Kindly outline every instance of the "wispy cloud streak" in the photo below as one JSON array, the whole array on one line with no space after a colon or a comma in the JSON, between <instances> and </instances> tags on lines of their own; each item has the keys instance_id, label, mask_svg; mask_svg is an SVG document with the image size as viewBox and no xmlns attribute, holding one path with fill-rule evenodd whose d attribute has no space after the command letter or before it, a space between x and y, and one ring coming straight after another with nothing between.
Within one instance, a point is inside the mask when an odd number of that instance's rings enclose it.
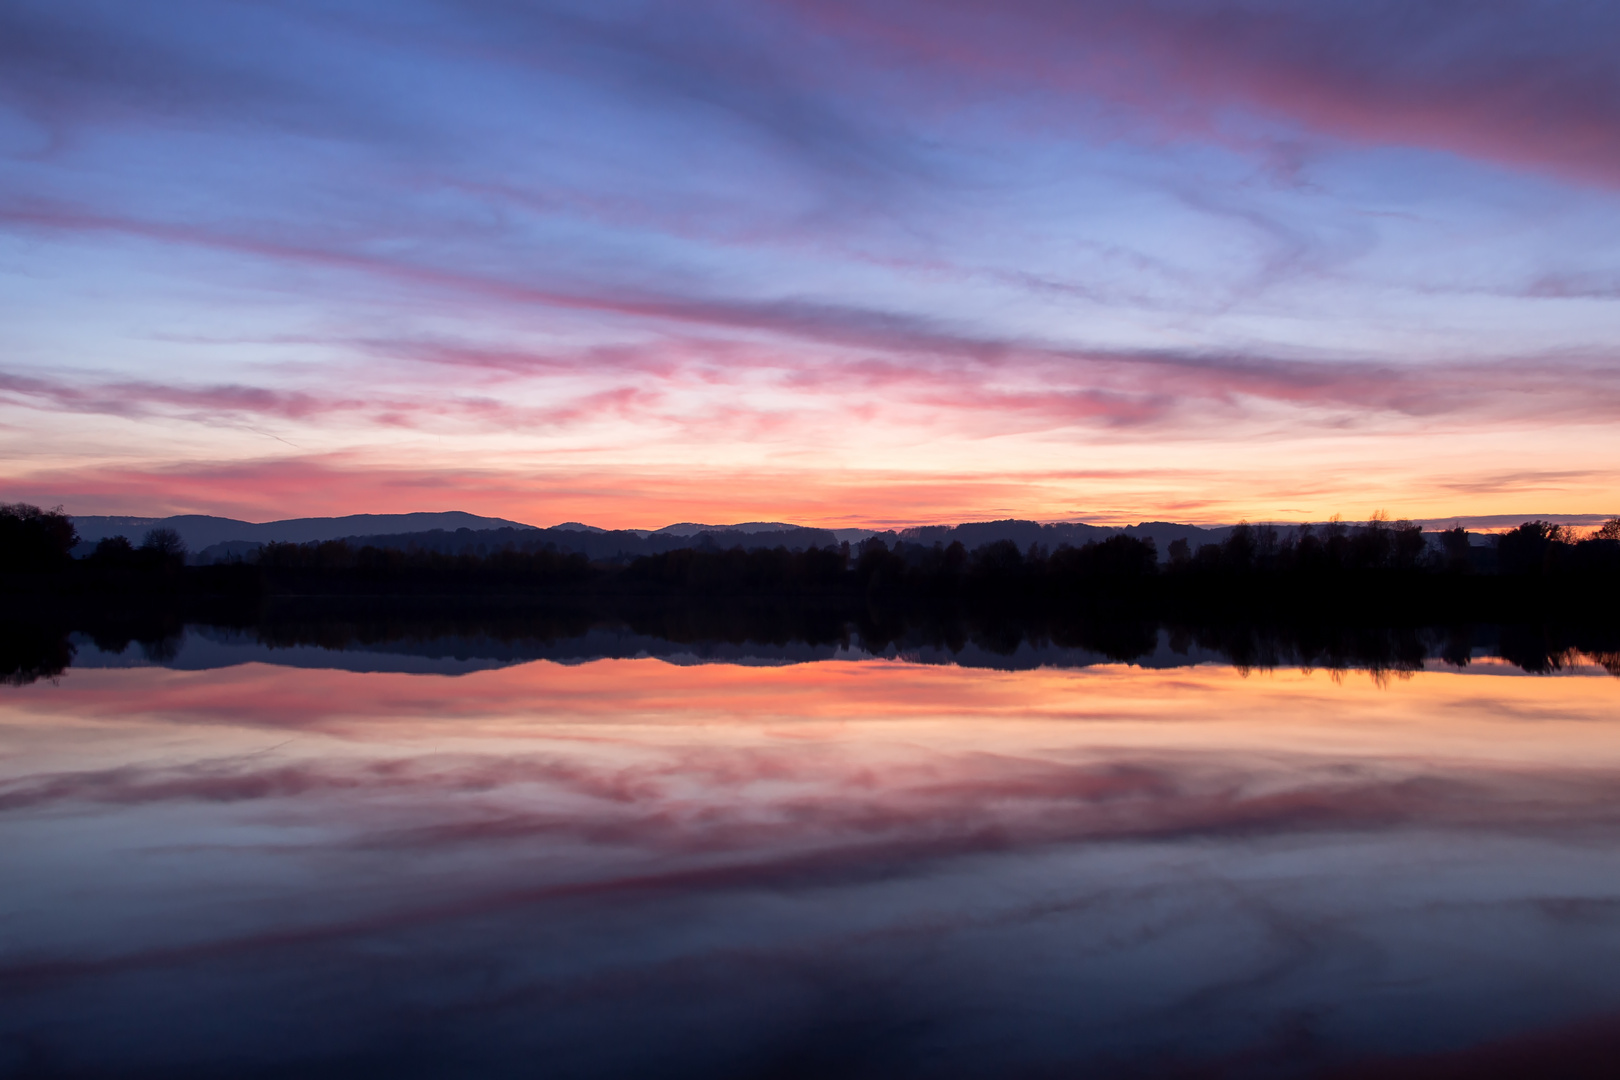
<instances>
[{"instance_id":1,"label":"wispy cloud streak","mask_svg":"<svg viewBox=\"0 0 1620 1080\"><path fill-rule=\"evenodd\" d=\"M1157 2L1131 5L1031 0L996 5L970 0L925 5L902 2L886 4L805 3L795 5L810 21L926 69L944 84L964 75L1015 87L1048 89L1074 102L1093 94L1155 120L1169 134L1221 138L1228 119L1221 110L1250 109L1296 122L1307 132L1364 142L1448 151L1520 167L1541 169L1611 186L1620 184L1620 151L1606 134L1620 124L1620 78L1606 58L1606 44L1620 29L1620 16L1598 5L1501 1L1480 5L1323 2L1310 4Z\"/></svg>"}]
</instances>

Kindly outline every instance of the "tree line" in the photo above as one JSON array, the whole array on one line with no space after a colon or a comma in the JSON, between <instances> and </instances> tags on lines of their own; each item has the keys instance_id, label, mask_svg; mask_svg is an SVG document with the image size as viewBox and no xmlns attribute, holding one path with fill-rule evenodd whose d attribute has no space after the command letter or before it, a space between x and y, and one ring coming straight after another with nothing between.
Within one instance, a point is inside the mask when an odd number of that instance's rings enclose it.
<instances>
[{"instance_id":1,"label":"tree line","mask_svg":"<svg viewBox=\"0 0 1620 1080\"><path fill-rule=\"evenodd\" d=\"M1216 656L1245 670L1289 667L1366 670L1376 675L1418 671L1434 660L1465 668L1479 655L1498 656L1529 672L1546 672L1591 660L1620 677L1620 627L1607 623L1514 622L1492 624L1400 625L1346 622L1156 619L1131 612L956 610L860 605L698 601L579 605L503 606L437 605L406 597L283 596L235 610L145 604L123 609L104 605L23 622L0 618L0 684L23 685L62 674L74 661L77 637L107 653L135 652L158 664L175 658L192 624L229 628L272 647L304 646L433 655L435 644L446 654L480 655L474 642L492 643L506 660L642 655L637 644L589 637L599 626L682 644L702 656L705 646L821 647L932 662L1014 669L1109 662L1197 663Z\"/></svg>"},{"instance_id":2,"label":"tree line","mask_svg":"<svg viewBox=\"0 0 1620 1080\"><path fill-rule=\"evenodd\" d=\"M623 625L670 640L847 641L852 631L872 650L923 643L958 651L968 641L997 654L1034 640L1081 647L1124 660L1153 650L1161 626L1243 663L1347 663L1400 667L1423 657L1413 643L1444 627L1446 658L1467 661L1467 626L1522 625L1524 666L1539 671L1569 647L1614 661L1620 654L1613 613L1620 604L1620 518L1585 536L1546 522L1527 522L1481 548L1459 528L1433 537L1404 522L1333 523L1308 530L1239 525L1220 544L1172 545L1162 562L1153 541L1120 534L1080 545L923 543L889 537L794 551L784 548L676 549L616 565L554 550L432 551L332 542L265 545L254 560L225 565L187 566L181 539L167 530L104 540L85 558L70 557L77 539L66 514L13 504L0 510L0 645L5 679L43 678L66 662L69 630L103 641L137 640L156 648L190 622L274 629L270 637L390 636L401 626L418 635L472 623L546 637L579 634L592 625Z\"/></svg>"},{"instance_id":3,"label":"tree line","mask_svg":"<svg viewBox=\"0 0 1620 1080\"><path fill-rule=\"evenodd\" d=\"M1620 516L1582 537L1566 526L1531 520L1476 547L1460 526L1430 538L1416 524L1377 517L1364 523L1286 528L1240 524L1221 543L1172 542L1162 563L1153 540L1121 534L1052 549L1002 540L967 550L960 541L947 544L878 539L806 549L689 547L642 556L620 566L549 547L461 552L332 541L266 544L248 559L233 564L187 567L185 544L170 529L151 529L137 544L122 536L101 540L85 559L71 557L78 538L67 514L25 504L0 505L0 572L12 588L51 586L80 592L177 589L273 593L483 592L522 589L559 593L697 597L776 596L1038 603L1091 598L1246 600L1321 588L1392 590L1416 588L1448 594L1484 587L1485 578L1589 583L1609 590L1620 577Z\"/></svg>"}]
</instances>

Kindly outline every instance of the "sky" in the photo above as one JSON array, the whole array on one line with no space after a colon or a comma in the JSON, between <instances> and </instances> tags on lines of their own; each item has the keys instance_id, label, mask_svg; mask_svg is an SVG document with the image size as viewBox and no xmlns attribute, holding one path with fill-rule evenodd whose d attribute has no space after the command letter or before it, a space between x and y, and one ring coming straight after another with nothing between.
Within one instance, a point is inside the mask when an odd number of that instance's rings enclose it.
<instances>
[{"instance_id":1,"label":"sky","mask_svg":"<svg viewBox=\"0 0 1620 1080\"><path fill-rule=\"evenodd\" d=\"M0 28L0 495L92 514L214 513L250 519L460 509L544 525L578 519L609 528L749 520L884 526L981 519L1226 521L1620 512L1620 5L1598 2L787 0L562 3L5 0Z\"/></svg>"}]
</instances>

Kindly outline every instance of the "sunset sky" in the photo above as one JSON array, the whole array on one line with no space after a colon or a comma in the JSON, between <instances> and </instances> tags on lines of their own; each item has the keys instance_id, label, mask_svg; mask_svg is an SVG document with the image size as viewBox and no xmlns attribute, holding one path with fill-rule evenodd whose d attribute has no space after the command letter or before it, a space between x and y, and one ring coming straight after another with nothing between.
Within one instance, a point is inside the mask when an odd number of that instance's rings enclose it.
<instances>
[{"instance_id":1,"label":"sunset sky","mask_svg":"<svg viewBox=\"0 0 1620 1080\"><path fill-rule=\"evenodd\" d=\"M1620 4L990 0L739 0L733 3L298 2L6 0L0 22L0 495L86 513L210 513L249 518L459 509L546 525L577 519L612 528L746 520L881 526L1015 516L1104 522L1276 520L1620 512Z\"/></svg>"}]
</instances>

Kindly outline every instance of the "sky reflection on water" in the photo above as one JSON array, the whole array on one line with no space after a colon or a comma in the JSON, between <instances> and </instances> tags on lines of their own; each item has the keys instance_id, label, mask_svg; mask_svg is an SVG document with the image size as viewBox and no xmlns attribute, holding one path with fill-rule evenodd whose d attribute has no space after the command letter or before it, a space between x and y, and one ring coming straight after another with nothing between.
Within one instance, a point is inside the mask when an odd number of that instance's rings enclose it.
<instances>
[{"instance_id":1,"label":"sky reflection on water","mask_svg":"<svg viewBox=\"0 0 1620 1080\"><path fill-rule=\"evenodd\" d=\"M922 1075L1117 1074L1310 1075L1384 1056L1441 1053L1552 1030L1620 1010L1620 682L1590 668L1545 678L1487 661L1395 679L1202 665L1160 670L1115 665L1009 672L875 660L756 666L615 659L567 665L543 661L449 676L271 666L84 668L0 696L0 877L0 1072L9 1075Z\"/></svg>"}]
</instances>

